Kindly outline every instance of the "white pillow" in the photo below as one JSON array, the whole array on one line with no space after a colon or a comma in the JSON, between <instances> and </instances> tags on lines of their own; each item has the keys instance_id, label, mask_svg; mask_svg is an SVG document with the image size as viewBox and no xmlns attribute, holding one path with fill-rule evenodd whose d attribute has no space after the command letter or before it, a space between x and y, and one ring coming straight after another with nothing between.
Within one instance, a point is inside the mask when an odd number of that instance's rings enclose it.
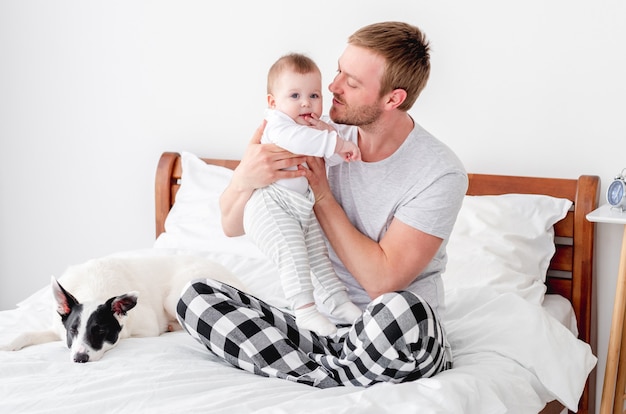
<instances>
[{"instance_id":1,"label":"white pillow","mask_svg":"<svg viewBox=\"0 0 626 414\"><path fill-rule=\"evenodd\" d=\"M195 155L184 151L181 155L182 171L179 189L176 195L176 200L164 223L165 231L156 239L154 247L204 251L220 253L233 253L248 257L265 258L264 254L245 236L237 237L229 237L224 234L221 224L221 216L219 206L219 198L231 179L233 171L224 167L207 164Z\"/></svg>"},{"instance_id":2,"label":"white pillow","mask_svg":"<svg viewBox=\"0 0 626 414\"><path fill-rule=\"evenodd\" d=\"M455 360L455 367L462 367L466 356L472 356L485 352L512 359L536 375L549 392L570 409L575 411L587 378L597 361L589 345L578 339L562 324L538 306L527 301L513 293L498 294L488 288L480 289L461 289L451 292L449 303L443 317Z\"/></svg>"},{"instance_id":3,"label":"white pillow","mask_svg":"<svg viewBox=\"0 0 626 414\"><path fill-rule=\"evenodd\" d=\"M448 262L443 278L445 289L491 286L499 293L513 292L536 304L542 304L545 292L545 279L550 260L555 253L553 225L565 216L572 204L570 200L541 195L508 194L495 196L466 196L447 246Z\"/></svg>"}]
</instances>

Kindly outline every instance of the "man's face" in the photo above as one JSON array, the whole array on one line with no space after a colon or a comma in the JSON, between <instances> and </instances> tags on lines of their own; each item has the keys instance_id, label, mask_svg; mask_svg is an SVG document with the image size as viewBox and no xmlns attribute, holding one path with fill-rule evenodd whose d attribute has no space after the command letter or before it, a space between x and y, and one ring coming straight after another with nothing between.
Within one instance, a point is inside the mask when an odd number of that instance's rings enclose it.
<instances>
[{"instance_id":1,"label":"man's face","mask_svg":"<svg viewBox=\"0 0 626 414\"><path fill-rule=\"evenodd\" d=\"M382 112L382 101L380 97L380 86L385 67L385 63L383 58L364 48L348 45L338 62L338 71L333 81L329 86L329 90L333 93L333 100L329 115L334 122L345 124L360 126L368 125L377 120Z\"/></svg>"}]
</instances>

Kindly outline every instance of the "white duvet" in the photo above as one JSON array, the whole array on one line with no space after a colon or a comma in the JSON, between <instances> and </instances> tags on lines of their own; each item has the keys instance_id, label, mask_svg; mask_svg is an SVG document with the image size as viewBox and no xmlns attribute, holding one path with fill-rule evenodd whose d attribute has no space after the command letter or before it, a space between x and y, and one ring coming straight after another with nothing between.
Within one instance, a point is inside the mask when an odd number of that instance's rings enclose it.
<instances>
[{"instance_id":1,"label":"white duvet","mask_svg":"<svg viewBox=\"0 0 626 414\"><path fill-rule=\"evenodd\" d=\"M168 333L156 338L133 338L124 340L97 362L82 364L71 363L68 349L60 342L33 346L17 352L0 352L0 413L87 412L206 413L376 413L537 413L550 400L557 399L572 410L576 410L587 376L596 363L589 346L575 337L565 325L570 325L571 312L559 305L553 315L560 314L561 322L546 311L547 304L561 304L565 301L552 298L541 305L534 304L518 295L487 288L461 287L446 289L447 306L442 316L454 353L454 368L431 378L403 384L378 384L369 388L340 387L323 390L282 380L259 377L237 369L219 360L183 331ZM263 259L224 253L201 253L232 269L259 296L280 303L279 284L267 285L275 273L272 265ZM20 331L45 328L49 317L50 294L46 286L12 310L0 312L0 342L4 342ZM162 249L148 249L121 253L125 255L176 254L181 251Z\"/></svg>"}]
</instances>

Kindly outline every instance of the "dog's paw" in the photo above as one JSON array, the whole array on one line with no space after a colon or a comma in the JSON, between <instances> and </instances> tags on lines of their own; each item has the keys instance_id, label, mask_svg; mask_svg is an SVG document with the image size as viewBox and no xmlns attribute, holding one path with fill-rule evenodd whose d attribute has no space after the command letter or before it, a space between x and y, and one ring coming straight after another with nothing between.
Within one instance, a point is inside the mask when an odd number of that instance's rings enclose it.
<instances>
[{"instance_id":1,"label":"dog's paw","mask_svg":"<svg viewBox=\"0 0 626 414\"><path fill-rule=\"evenodd\" d=\"M173 332L182 330L182 328L179 323L175 322L170 322L167 326L164 332Z\"/></svg>"},{"instance_id":2,"label":"dog's paw","mask_svg":"<svg viewBox=\"0 0 626 414\"><path fill-rule=\"evenodd\" d=\"M0 351L17 351L23 348L24 346L22 342L19 337L14 340L8 343L6 343L0 344Z\"/></svg>"},{"instance_id":3,"label":"dog's paw","mask_svg":"<svg viewBox=\"0 0 626 414\"><path fill-rule=\"evenodd\" d=\"M0 344L0 350L7 351L17 351L29 346L50 342L57 341L60 339L56 332L49 330L44 331L23 332L11 341L4 344Z\"/></svg>"}]
</instances>

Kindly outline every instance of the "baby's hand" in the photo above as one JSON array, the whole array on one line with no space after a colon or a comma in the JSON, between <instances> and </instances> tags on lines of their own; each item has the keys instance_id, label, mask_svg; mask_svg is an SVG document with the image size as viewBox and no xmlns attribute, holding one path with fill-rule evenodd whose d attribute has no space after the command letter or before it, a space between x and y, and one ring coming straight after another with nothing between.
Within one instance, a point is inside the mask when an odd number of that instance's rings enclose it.
<instances>
[{"instance_id":1,"label":"baby's hand","mask_svg":"<svg viewBox=\"0 0 626 414\"><path fill-rule=\"evenodd\" d=\"M337 130L334 127L327 123L321 120L316 114L312 113L311 114L311 115L305 119L308 121L310 127L311 127L318 130L335 131Z\"/></svg>"},{"instance_id":2,"label":"baby's hand","mask_svg":"<svg viewBox=\"0 0 626 414\"><path fill-rule=\"evenodd\" d=\"M359 147L353 142L344 140L338 137L337 142L337 149L336 153L340 155L344 160L348 162L353 161L361 161L361 155Z\"/></svg>"}]
</instances>

